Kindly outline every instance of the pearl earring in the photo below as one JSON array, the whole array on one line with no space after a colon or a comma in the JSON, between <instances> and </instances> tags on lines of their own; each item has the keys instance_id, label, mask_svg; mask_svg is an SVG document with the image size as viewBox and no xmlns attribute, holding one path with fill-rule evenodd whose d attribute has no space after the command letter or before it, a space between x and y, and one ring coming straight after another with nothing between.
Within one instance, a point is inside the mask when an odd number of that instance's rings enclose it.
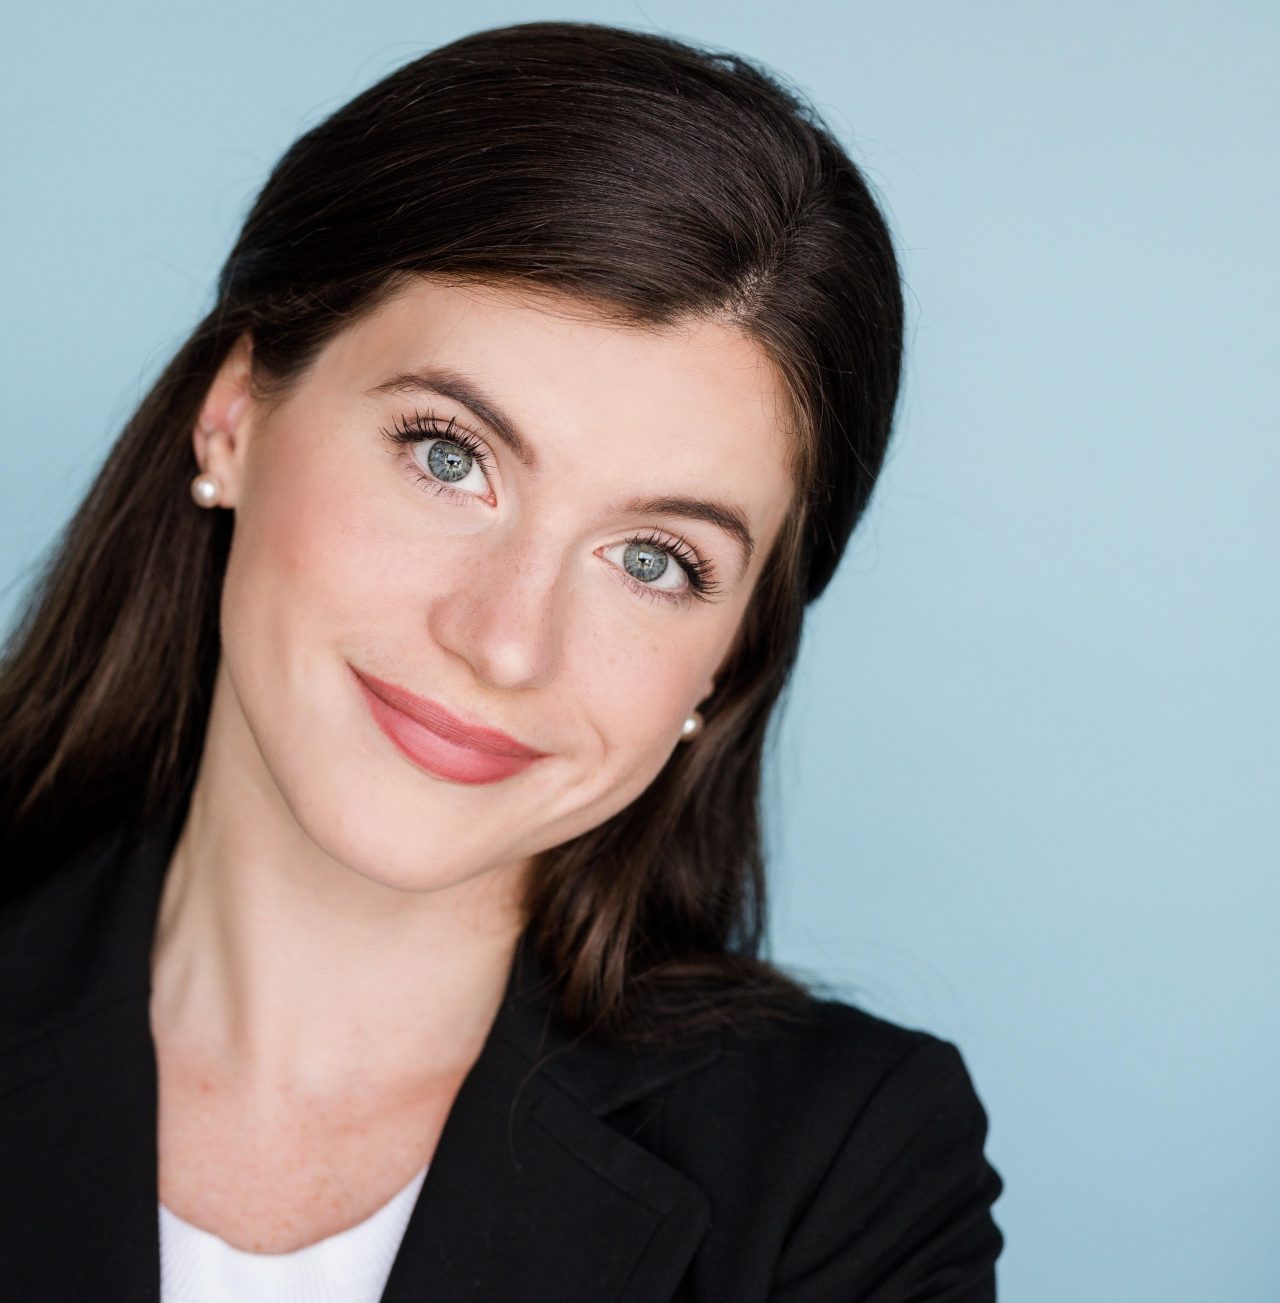
<instances>
[{"instance_id":1,"label":"pearl earring","mask_svg":"<svg viewBox=\"0 0 1280 1303\"><path fill-rule=\"evenodd\" d=\"M193 499L199 505L203 507L211 507L217 505L221 490L219 482L216 477L208 473L200 473L192 480L190 488Z\"/></svg>"},{"instance_id":2,"label":"pearl earring","mask_svg":"<svg viewBox=\"0 0 1280 1303\"><path fill-rule=\"evenodd\" d=\"M681 730L681 741L691 741L699 735L703 727L703 717L695 708L683 723Z\"/></svg>"}]
</instances>

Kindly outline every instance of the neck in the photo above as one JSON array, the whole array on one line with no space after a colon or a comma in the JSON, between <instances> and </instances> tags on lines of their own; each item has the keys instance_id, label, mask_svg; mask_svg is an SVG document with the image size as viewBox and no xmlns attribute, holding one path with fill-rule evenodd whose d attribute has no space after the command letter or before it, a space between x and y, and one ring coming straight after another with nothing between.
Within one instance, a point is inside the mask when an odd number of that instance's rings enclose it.
<instances>
[{"instance_id":1,"label":"neck","mask_svg":"<svg viewBox=\"0 0 1280 1303\"><path fill-rule=\"evenodd\" d=\"M516 903L517 872L495 872L428 891L407 891L373 879L328 855L307 836L279 799L276 813L246 790L232 791L203 768L169 864L159 908L152 958L152 1020L156 1033L191 1062L207 1064L211 1074L249 1094L341 1095L356 1090L391 1090L464 1074L479 1053L500 1004L522 922Z\"/></svg>"}]
</instances>

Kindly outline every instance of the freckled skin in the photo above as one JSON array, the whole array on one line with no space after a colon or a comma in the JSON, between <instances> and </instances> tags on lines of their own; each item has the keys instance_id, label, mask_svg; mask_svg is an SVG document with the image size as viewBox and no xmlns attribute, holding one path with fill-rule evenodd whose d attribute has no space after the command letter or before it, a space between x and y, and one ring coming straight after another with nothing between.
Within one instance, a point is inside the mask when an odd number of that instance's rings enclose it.
<instances>
[{"instance_id":1,"label":"freckled skin","mask_svg":"<svg viewBox=\"0 0 1280 1303\"><path fill-rule=\"evenodd\" d=\"M621 326L570 300L419 281L329 342L294 389L273 405L249 395L246 348L237 346L212 383L193 440L200 466L217 477L235 528L221 602L221 655L189 828L174 858L159 923L152 1018L160 1077L160 1191L164 1204L240 1248L282 1253L345 1229L380 1208L430 1157L452 1101L486 1034L505 960L522 880L534 855L602 823L648 787L679 742L682 720L710 691L793 495L780 384L760 349L733 326L709 319L658 332ZM411 762L377 727L349 668L354 665L549 754L508 780L470 786L435 778ZM722 589L708 602L655 601L620 564L635 536L683 539L714 568ZM489 452L491 480L467 474L441 495L421 482L429 463L383 433L418 414L463 424ZM465 373L518 428L541 464L532 470L456 399L369 392L395 375L430 367ZM628 499L677 495L729 501L747 518L757 546L744 570L734 541L708 522L619 511Z\"/></svg>"},{"instance_id":2,"label":"freckled skin","mask_svg":"<svg viewBox=\"0 0 1280 1303\"><path fill-rule=\"evenodd\" d=\"M731 327L712 323L657 333L572 317L499 293L423 283L332 343L298 393L247 431L247 449L222 472L237 510L225 599L226 671L233 691L285 799L344 862L405 886L424 887L516 862L604 821L648 786L677 743L680 725L728 650L764 556L791 498L778 427L776 382L756 346ZM478 378L533 444L546 468L532 476L490 436L497 467L496 507L433 497L405 471L378 430L427 403L416 397L362 397L389 374L431 364L450 365ZM471 791L431 783L386 747L347 678L343 659L490 722L554 756L513 782ZM664 523L719 562L724 591L715 602L668 609L627 590L595 550ZM761 543L747 575L737 578L733 544L703 522L618 517L605 508L646 491L706 493L742 504ZM425 812L448 808L453 836L423 864L414 846ZM436 414L482 428L456 401L431 401ZM369 819L337 821L332 810L369 809Z\"/></svg>"},{"instance_id":3,"label":"freckled skin","mask_svg":"<svg viewBox=\"0 0 1280 1303\"><path fill-rule=\"evenodd\" d=\"M161 1166L160 1201L182 1218L217 1235L235 1247L258 1253L287 1253L355 1225L375 1213L429 1161L462 1078L447 1079L421 1086L407 1098L375 1096L311 1100L289 1091L272 1100L249 1098L233 1084L200 1079L193 1093L184 1087L186 1065L161 1053L159 1066L169 1127L160 1129L168 1163Z\"/></svg>"}]
</instances>

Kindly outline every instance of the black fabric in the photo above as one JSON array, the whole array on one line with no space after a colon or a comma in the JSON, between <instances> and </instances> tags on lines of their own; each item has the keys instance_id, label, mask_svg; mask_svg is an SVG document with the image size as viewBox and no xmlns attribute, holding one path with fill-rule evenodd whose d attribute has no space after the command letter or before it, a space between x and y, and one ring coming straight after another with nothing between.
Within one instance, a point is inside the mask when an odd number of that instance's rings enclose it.
<instances>
[{"instance_id":1,"label":"black fabric","mask_svg":"<svg viewBox=\"0 0 1280 1303\"><path fill-rule=\"evenodd\" d=\"M883 1021L844 1003L814 999L808 1024L751 1036L721 1032L675 1049L644 1051L572 1037L555 1017L548 984L526 935L516 948L504 1004L452 1107L382 1298L384 1303L984 1303L995 1298L994 1264L1003 1240L989 1212L1002 1183L983 1155L987 1119L959 1054L950 1043ZM161 886L177 828L161 820L136 835L107 836L61 865L46 869L0 916L0 1295L3 1299L149 1303L159 1300L156 1061L149 1022L150 952Z\"/></svg>"}]
</instances>

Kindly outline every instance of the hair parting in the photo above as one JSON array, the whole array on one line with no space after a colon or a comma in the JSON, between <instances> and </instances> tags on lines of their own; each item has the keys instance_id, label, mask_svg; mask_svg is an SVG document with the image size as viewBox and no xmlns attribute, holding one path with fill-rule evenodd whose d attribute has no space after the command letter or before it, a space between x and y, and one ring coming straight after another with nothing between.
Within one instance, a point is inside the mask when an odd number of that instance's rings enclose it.
<instances>
[{"instance_id":1,"label":"hair parting","mask_svg":"<svg viewBox=\"0 0 1280 1303\"><path fill-rule=\"evenodd\" d=\"M218 660L220 599L233 513L191 510L192 432L212 378L238 340L251 341L253 390L268 404L283 399L328 341L419 277L499 286L588 306L628 325L655 328L711 316L734 323L760 346L782 381L796 490L794 505L762 569L694 745L678 747L649 789L605 823L537 857L523 904L540 955L556 975L558 1009L571 1024L622 1039L670 1041L713 1027L799 1013L806 997L802 984L764 959L766 899L760 789L770 730L798 654L805 608L824 591L879 476L891 430L901 368L904 307L891 235L858 168L796 91L748 59L670 38L591 23L535 22L473 33L406 63L303 134L281 157L251 207L219 275L214 301L132 415L32 582L0 660L0 894L10 895L74 848L121 824L132 826L186 807L195 780ZM478 458L459 426L435 434L405 418L389 438L450 438Z\"/></svg>"}]
</instances>

